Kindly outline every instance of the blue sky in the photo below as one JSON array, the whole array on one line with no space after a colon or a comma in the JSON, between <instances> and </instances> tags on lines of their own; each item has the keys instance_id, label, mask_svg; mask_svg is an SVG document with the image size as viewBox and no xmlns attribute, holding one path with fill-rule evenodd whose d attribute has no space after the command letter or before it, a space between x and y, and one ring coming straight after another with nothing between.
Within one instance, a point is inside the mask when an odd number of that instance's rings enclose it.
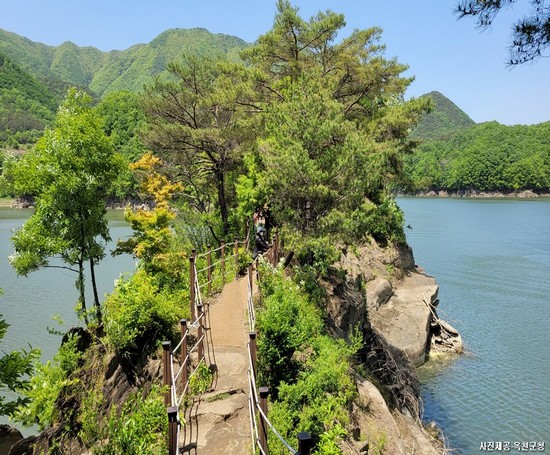
<instances>
[{"instance_id":1,"label":"blue sky","mask_svg":"<svg viewBox=\"0 0 550 455\"><path fill-rule=\"evenodd\" d=\"M512 9L503 11L489 30L480 32L472 19L457 20L453 12L457 0L376 0L293 0L303 17L308 18L320 10L330 9L345 14L347 25L341 35L346 37L353 29L377 26L383 28L382 43L386 44L386 57L394 58L410 67L406 75L416 77L406 95L414 97L433 90L440 91L454 102L476 122L495 121L505 124L532 124L550 120L550 58L510 69L506 65L511 26L515 19L526 14L527 0L522 0ZM105 51L116 49L122 50L138 43L147 43L167 29L203 27L212 32L234 35L251 42L271 28L275 11L275 0L86 0L0 0L0 27L44 44L57 45L69 40L80 46L93 46Z\"/></svg>"}]
</instances>

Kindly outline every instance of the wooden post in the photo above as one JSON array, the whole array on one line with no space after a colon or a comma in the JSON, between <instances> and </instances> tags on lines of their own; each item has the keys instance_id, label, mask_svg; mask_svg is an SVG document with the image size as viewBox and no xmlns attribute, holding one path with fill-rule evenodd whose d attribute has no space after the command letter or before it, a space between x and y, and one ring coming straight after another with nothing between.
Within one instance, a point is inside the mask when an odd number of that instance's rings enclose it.
<instances>
[{"instance_id":1,"label":"wooden post","mask_svg":"<svg viewBox=\"0 0 550 455\"><path fill-rule=\"evenodd\" d=\"M196 251L194 248L191 255L189 259L190 263L189 275L190 283L190 309L191 319L193 322L196 318L195 303L195 261Z\"/></svg>"},{"instance_id":2,"label":"wooden post","mask_svg":"<svg viewBox=\"0 0 550 455\"><path fill-rule=\"evenodd\" d=\"M222 241L221 244L221 269L223 285L225 284L225 241Z\"/></svg>"},{"instance_id":3,"label":"wooden post","mask_svg":"<svg viewBox=\"0 0 550 455\"><path fill-rule=\"evenodd\" d=\"M178 418L177 416L178 412L178 408L174 406L167 407L168 421L168 441L169 455L178 455Z\"/></svg>"},{"instance_id":4,"label":"wooden post","mask_svg":"<svg viewBox=\"0 0 550 455\"><path fill-rule=\"evenodd\" d=\"M256 376L257 366L256 368L257 362L257 347L256 336L256 332L249 332L249 338L250 354L252 363L252 367L254 375L254 377Z\"/></svg>"},{"instance_id":5,"label":"wooden post","mask_svg":"<svg viewBox=\"0 0 550 455\"><path fill-rule=\"evenodd\" d=\"M165 406L170 406L171 404L171 364L170 366L171 342L169 341L162 341L163 351L163 382L164 386L168 386L168 389L164 396L164 402Z\"/></svg>"},{"instance_id":6,"label":"wooden post","mask_svg":"<svg viewBox=\"0 0 550 455\"><path fill-rule=\"evenodd\" d=\"M260 446L265 454L268 454L268 447L267 440L268 428L267 424L264 420L262 415L260 413L259 430L259 440ZM260 387L259 392L260 397L259 402L260 407L263 412L267 417L268 414L267 399L269 392L269 387Z\"/></svg>"},{"instance_id":7,"label":"wooden post","mask_svg":"<svg viewBox=\"0 0 550 455\"><path fill-rule=\"evenodd\" d=\"M198 319L198 323L199 321L198 328L198 362L200 362L203 358L204 360L204 340L201 339L203 335L203 318L204 314L203 311L203 307L202 303L197 305Z\"/></svg>"},{"instance_id":8,"label":"wooden post","mask_svg":"<svg viewBox=\"0 0 550 455\"><path fill-rule=\"evenodd\" d=\"M271 264L274 267L278 266L277 265L277 236L273 235L271 239Z\"/></svg>"},{"instance_id":9,"label":"wooden post","mask_svg":"<svg viewBox=\"0 0 550 455\"><path fill-rule=\"evenodd\" d=\"M310 455L311 453L312 445L312 439L310 433L306 432L302 432L298 433L298 451L297 455Z\"/></svg>"},{"instance_id":10,"label":"wooden post","mask_svg":"<svg viewBox=\"0 0 550 455\"><path fill-rule=\"evenodd\" d=\"M211 247L209 244L208 248L207 257L207 281L208 279L207 292L209 296L211 292L212 282L212 270L211 251Z\"/></svg>"},{"instance_id":11,"label":"wooden post","mask_svg":"<svg viewBox=\"0 0 550 455\"><path fill-rule=\"evenodd\" d=\"M279 239L277 230L275 228L274 239L274 243L273 241L274 247L274 266L276 267L278 263L279 257Z\"/></svg>"},{"instance_id":12,"label":"wooden post","mask_svg":"<svg viewBox=\"0 0 550 455\"><path fill-rule=\"evenodd\" d=\"M182 364L181 369L182 367L182 384L186 384L187 380L188 370L187 366L188 362L186 360L187 355L188 351L188 341L186 331L187 333L187 319L180 319L180 330L182 339L180 355Z\"/></svg>"},{"instance_id":13,"label":"wooden post","mask_svg":"<svg viewBox=\"0 0 550 455\"><path fill-rule=\"evenodd\" d=\"M238 240L236 237L234 240L234 247L235 263L235 267L236 269L235 274L235 278L238 278L239 274L239 263L238 244Z\"/></svg>"}]
</instances>

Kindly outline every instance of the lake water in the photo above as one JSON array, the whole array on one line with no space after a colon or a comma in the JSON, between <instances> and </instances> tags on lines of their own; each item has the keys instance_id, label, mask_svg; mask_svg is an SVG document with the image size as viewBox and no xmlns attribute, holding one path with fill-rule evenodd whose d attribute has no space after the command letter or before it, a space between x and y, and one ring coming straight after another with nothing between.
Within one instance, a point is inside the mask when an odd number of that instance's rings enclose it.
<instances>
[{"instance_id":1,"label":"lake water","mask_svg":"<svg viewBox=\"0 0 550 455\"><path fill-rule=\"evenodd\" d=\"M63 331L75 325L82 325L76 316L74 309L78 298L78 293L75 286L76 273L60 269L43 269L32 273L25 277L18 277L8 262L8 256L14 251L9 240L13 229L20 227L31 214L32 210L0 208L0 287L4 291L0 298L0 311L10 326L5 337L0 342L0 350L7 352L31 346L41 349L43 362L54 357L62 338L58 335L53 335L48 332L48 327ZM96 276L100 300L107 293L112 291L115 279L125 272L132 271L136 265L134 259L127 254L112 258L109 253L97 267ZM114 240L108 246L108 252L112 250L117 239L126 238L131 234L131 229L124 220L122 211L111 211L108 216L111 236ZM88 308L92 303L92 292L88 280L87 299ZM52 319L52 315L59 315L64 323L60 325ZM23 430L24 435L33 434L32 430ZM0 418L0 423L6 422L5 418Z\"/></svg>"},{"instance_id":2,"label":"lake water","mask_svg":"<svg viewBox=\"0 0 550 455\"><path fill-rule=\"evenodd\" d=\"M511 443L511 453L516 452L517 442L544 442L550 452L550 200L488 200L399 198L398 203L405 213L408 242L413 248L416 262L435 278L440 286L439 316L450 322L460 331L469 353L445 365L432 361L419 369L426 420L435 420L442 426L451 447L464 454L479 453L483 442Z\"/></svg>"}]
</instances>

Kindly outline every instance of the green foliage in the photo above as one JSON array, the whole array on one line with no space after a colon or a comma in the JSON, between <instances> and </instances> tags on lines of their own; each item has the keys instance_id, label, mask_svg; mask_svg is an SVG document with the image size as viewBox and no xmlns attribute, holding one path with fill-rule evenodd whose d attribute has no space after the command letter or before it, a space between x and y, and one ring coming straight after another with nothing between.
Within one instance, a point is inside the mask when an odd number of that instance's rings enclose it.
<instances>
[{"instance_id":1,"label":"green foliage","mask_svg":"<svg viewBox=\"0 0 550 455\"><path fill-rule=\"evenodd\" d=\"M520 125L506 126L493 122L489 122L475 126L457 133L448 139L426 143L419 147L416 154L407 159L406 170L413 183L413 190L486 191L515 191L522 190L547 191L550 187L550 122L529 126Z\"/></svg>"},{"instance_id":2,"label":"green foliage","mask_svg":"<svg viewBox=\"0 0 550 455\"><path fill-rule=\"evenodd\" d=\"M262 291L264 306L257 314L257 325L261 335L258 340L259 378L260 383L269 387L277 395L278 386L282 381L293 382L298 372L298 362L292 355L306 343L322 331L322 321L318 310L289 278L284 278L280 272L276 272L269 278L265 277L265 287L262 280Z\"/></svg>"},{"instance_id":3,"label":"green foliage","mask_svg":"<svg viewBox=\"0 0 550 455\"><path fill-rule=\"evenodd\" d=\"M0 147L18 148L21 144L34 144L41 135L44 127L51 124L54 118L54 113L58 103L58 99L32 76L0 52Z\"/></svg>"},{"instance_id":4,"label":"green foliage","mask_svg":"<svg viewBox=\"0 0 550 455\"><path fill-rule=\"evenodd\" d=\"M145 149L137 134L144 121L144 114L140 107L138 94L125 90L117 92L112 92L104 96L101 102L95 107L95 111L104 119L104 131L112 140L114 149L122 156L126 164L115 182L114 196L120 198L137 197L137 182L128 164L135 162L145 153Z\"/></svg>"},{"instance_id":5,"label":"green foliage","mask_svg":"<svg viewBox=\"0 0 550 455\"><path fill-rule=\"evenodd\" d=\"M411 137L422 139L435 139L443 137L447 137L459 130L469 128L476 123L463 111L450 100L440 93L436 91L423 95L422 98L430 99L433 103L434 107L432 111L422 116L421 120L414 128L411 133Z\"/></svg>"},{"instance_id":6,"label":"green foliage","mask_svg":"<svg viewBox=\"0 0 550 455\"><path fill-rule=\"evenodd\" d=\"M153 85L146 87L143 103L148 125L143 138L146 145L157 151L164 160L174 163L172 168L185 187L182 199L202 214L216 213L217 225L208 225L209 229L220 239L229 235L229 206L234 197L232 181L233 173L238 171L242 160L243 151L250 136L255 134L251 121L250 111L254 110L252 83L253 71L241 64L232 63L224 59L214 59L190 55L168 65L171 76L169 80L158 79Z\"/></svg>"},{"instance_id":7,"label":"green foliage","mask_svg":"<svg viewBox=\"0 0 550 455\"><path fill-rule=\"evenodd\" d=\"M313 453L315 455L339 455L343 452L336 443L343 439L347 436L347 432L344 427L340 424L336 424L334 427L322 434L321 434L319 442L316 449Z\"/></svg>"},{"instance_id":8,"label":"green foliage","mask_svg":"<svg viewBox=\"0 0 550 455\"><path fill-rule=\"evenodd\" d=\"M205 363L202 362L198 365L196 373L189 379L189 391L191 395L198 395L203 394L211 387L213 379L213 373Z\"/></svg>"},{"instance_id":9,"label":"green foliage","mask_svg":"<svg viewBox=\"0 0 550 455\"><path fill-rule=\"evenodd\" d=\"M187 306L182 305L186 296L168 289L161 289L156 282L155 278L144 270L139 270L129 278L122 278L117 282L113 293L109 295L103 305L105 316L105 333L108 344L118 353L149 351L156 348L159 341L174 338L175 325L178 320L185 317L189 317Z\"/></svg>"},{"instance_id":10,"label":"green foliage","mask_svg":"<svg viewBox=\"0 0 550 455\"><path fill-rule=\"evenodd\" d=\"M56 403L62 391L78 383L78 379L70 376L80 364L82 353L77 350L78 336L72 336L62 345L53 359L44 364L37 361L35 367L35 373L32 377L28 389L23 390L24 395L29 404L24 408L20 408L14 416L14 420L21 422L25 426L38 425L42 430L57 421L59 410Z\"/></svg>"},{"instance_id":11,"label":"green foliage","mask_svg":"<svg viewBox=\"0 0 550 455\"><path fill-rule=\"evenodd\" d=\"M288 440L295 439L297 432L308 431L318 443L318 454L339 453L336 443L345 436L344 426L348 421L347 408L356 395L355 383L351 376L350 358L361 345L361 340L355 337L349 345L343 340L336 340L324 333L321 312L298 285L278 271L268 274L263 270L261 283L264 307L258 312L257 327L260 334L258 341L259 383L269 386L273 399L270 406L270 419L279 432ZM285 450L276 437L270 436L270 453L283 454Z\"/></svg>"},{"instance_id":12,"label":"green foliage","mask_svg":"<svg viewBox=\"0 0 550 455\"><path fill-rule=\"evenodd\" d=\"M20 351L13 351L9 353L4 352L0 359L0 415L6 415L13 416L18 410L29 402L29 398L25 397L17 396L13 399L9 400L5 393L7 391L16 394L21 391L26 391L30 387L29 376L34 372L34 364L40 356L40 351L36 349L31 349L28 351L23 349ZM9 326L0 314L0 341L4 337Z\"/></svg>"},{"instance_id":13,"label":"green foliage","mask_svg":"<svg viewBox=\"0 0 550 455\"><path fill-rule=\"evenodd\" d=\"M100 119L91 109L91 97L72 88L57 115L54 129L47 131L32 151L24 155L12 168L13 187L18 194L35 196L36 208L30 219L12 237L15 253L9 260L18 274L23 275L49 265L49 260L55 256L60 257L68 269L75 271L78 275L76 286L79 291L81 309L87 323L84 287L84 263L89 262L92 273L92 283L95 292L94 270L95 264L103 258L106 242L110 240L106 217L106 193L118 174L118 163L109 138L102 132ZM98 294L94 292L94 302L97 314L100 319Z\"/></svg>"},{"instance_id":14,"label":"green foliage","mask_svg":"<svg viewBox=\"0 0 550 455\"><path fill-rule=\"evenodd\" d=\"M168 429L168 422L166 416L166 410L163 403L163 389L154 385L148 395L144 398L142 392L135 392L130 395L118 411L116 407L112 407L106 423L101 425L96 423L99 427L93 428L93 421L88 421L87 430L83 435L86 441L88 435L94 435L95 444L92 451L96 455L158 455L167 451L166 442L166 436Z\"/></svg>"},{"instance_id":15,"label":"green foliage","mask_svg":"<svg viewBox=\"0 0 550 455\"><path fill-rule=\"evenodd\" d=\"M261 100L265 102L264 132L258 143L257 159L247 161L249 176L239 180L238 189L242 208L261 195L267 199L276 220L302 232L308 231L315 236L330 236L333 240L347 243L365 240L369 235L388 239L387 232L382 232L379 219L386 216L368 208L370 204L377 205L383 203L389 191L402 177L402 154L409 152L416 144L408 139L409 130L430 107L430 101L421 99L404 102L403 95L411 80L400 76L407 68L393 60L383 59L379 29L356 30L338 44L334 41L345 24L343 16L329 11L319 13L308 21L302 19L288 1L279 0L273 29L260 37L255 45L243 52L243 57L263 72L259 79ZM402 236L402 227L393 222L389 231L390 236ZM251 188L256 181L260 190L255 192Z\"/></svg>"},{"instance_id":16,"label":"green foliage","mask_svg":"<svg viewBox=\"0 0 550 455\"><path fill-rule=\"evenodd\" d=\"M100 96L112 92L123 90L140 91L143 86L165 70L167 63L177 59L182 52L208 56L226 55L231 61L238 61L238 51L248 44L237 37L211 33L204 29L174 29L165 31L148 44L137 44L125 50L116 50L104 52L92 47L81 47L69 42L64 43L59 46L48 46L0 29L0 51L39 79L47 80L50 88L61 85L64 89L68 85L86 88Z\"/></svg>"}]
</instances>

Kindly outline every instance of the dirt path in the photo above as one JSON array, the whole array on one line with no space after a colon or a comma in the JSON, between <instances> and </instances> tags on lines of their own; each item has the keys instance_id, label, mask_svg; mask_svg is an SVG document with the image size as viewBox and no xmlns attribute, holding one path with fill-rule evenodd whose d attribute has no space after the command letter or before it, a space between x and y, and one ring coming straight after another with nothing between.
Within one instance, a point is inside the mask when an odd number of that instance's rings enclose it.
<instances>
[{"instance_id":1,"label":"dirt path","mask_svg":"<svg viewBox=\"0 0 550 455\"><path fill-rule=\"evenodd\" d=\"M209 326L213 343L213 353L210 360L216 371L213 390L205 394L192 404L186 417L187 425L183 435L189 449L182 453L205 454L243 455L251 452L250 427L248 409L248 381L247 376L248 364L247 345L248 331L246 322L247 278L241 278L227 284L220 295L210 304ZM181 446L186 446L185 441L181 441Z\"/></svg>"}]
</instances>

